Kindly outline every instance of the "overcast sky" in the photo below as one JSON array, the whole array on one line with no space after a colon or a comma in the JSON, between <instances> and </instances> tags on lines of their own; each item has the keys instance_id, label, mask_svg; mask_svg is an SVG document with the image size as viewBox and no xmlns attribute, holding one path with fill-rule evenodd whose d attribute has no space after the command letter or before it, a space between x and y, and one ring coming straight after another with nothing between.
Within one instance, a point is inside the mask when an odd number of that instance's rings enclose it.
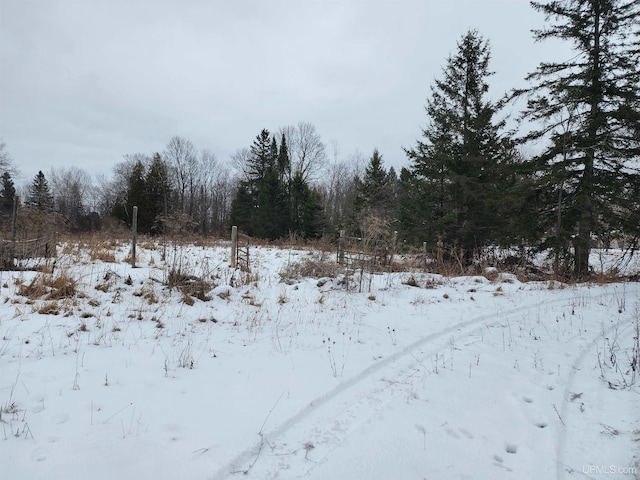
<instances>
[{"instance_id":1,"label":"overcast sky","mask_svg":"<svg viewBox=\"0 0 640 480\"><path fill-rule=\"evenodd\" d=\"M239 148L249 146L263 127L271 131L303 121L313 123L332 155L334 142L342 159L359 150L368 160L374 148L378 148L387 167L408 164L402 148L413 146L427 120L423 109L432 83L462 35L473 27L492 43L492 96L498 97L510 88L524 86L524 77L543 60L557 59L557 47L533 42L530 30L543 26L544 17L530 8L527 0L335 0L331 1L309 0L0 0L0 135L22 175L18 184L29 182L39 170L75 166L109 176L124 154L161 152L174 134L191 140L197 149L209 148L224 162Z\"/></svg>"}]
</instances>

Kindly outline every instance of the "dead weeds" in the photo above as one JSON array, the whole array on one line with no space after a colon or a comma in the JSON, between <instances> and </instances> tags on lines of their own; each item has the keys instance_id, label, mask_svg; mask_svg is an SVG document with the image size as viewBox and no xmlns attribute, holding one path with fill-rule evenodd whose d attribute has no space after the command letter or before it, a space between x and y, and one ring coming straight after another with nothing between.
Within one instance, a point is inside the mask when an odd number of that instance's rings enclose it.
<instances>
[{"instance_id":1,"label":"dead weeds","mask_svg":"<svg viewBox=\"0 0 640 480\"><path fill-rule=\"evenodd\" d=\"M63 270L56 276L40 273L36 275L30 283L18 285L18 294L32 300L43 298L46 300L57 300L75 297L79 293L77 289L78 281L69 275L66 271Z\"/></svg>"}]
</instances>

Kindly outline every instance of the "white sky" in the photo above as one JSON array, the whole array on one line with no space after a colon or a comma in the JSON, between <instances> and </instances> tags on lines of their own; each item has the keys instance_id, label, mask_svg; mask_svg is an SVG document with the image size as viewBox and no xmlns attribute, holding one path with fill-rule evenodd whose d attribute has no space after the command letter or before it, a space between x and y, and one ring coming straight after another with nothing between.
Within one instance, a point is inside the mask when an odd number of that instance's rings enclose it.
<instances>
[{"instance_id":1,"label":"white sky","mask_svg":"<svg viewBox=\"0 0 640 480\"><path fill-rule=\"evenodd\" d=\"M263 127L275 132L279 127L304 121L313 123L331 153L332 141L338 144L341 158L347 158L358 149L368 160L374 148L379 149L387 166L408 164L402 148L413 146L427 120L424 108L430 85L463 34L473 27L492 43L492 94L497 97L510 88L524 85L524 76L542 61L556 58L558 46L534 43L529 30L543 26L544 17L530 8L527 0L404 0L382 1L348 0L321 1L301 0L228 1L208 0L0 0L0 134L26 182L40 170L76 166L93 173L109 174L126 153L162 151L174 134L190 139L198 149L209 148L224 162L237 148L249 146Z\"/></svg>"}]
</instances>

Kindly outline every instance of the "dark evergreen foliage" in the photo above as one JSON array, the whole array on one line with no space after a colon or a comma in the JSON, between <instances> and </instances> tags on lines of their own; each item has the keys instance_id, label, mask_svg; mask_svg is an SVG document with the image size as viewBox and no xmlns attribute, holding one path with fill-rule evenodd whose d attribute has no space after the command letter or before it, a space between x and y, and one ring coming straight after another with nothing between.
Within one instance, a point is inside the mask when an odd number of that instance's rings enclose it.
<instances>
[{"instance_id":1,"label":"dark evergreen foliage","mask_svg":"<svg viewBox=\"0 0 640 480\"><path fill-rule=\"evenodd\" d=\"M319 195L311 189L298 170L291 175L285 134L279 147L267 129L263 129L251 145L247 179L241 182L231 205L230 222L248 235L269 239L278 239L294 233L304 238L317 238L323 230L323 216Z\"/></svg>"},{"instance_id":2,"label":"dark evergreen foliage","mask_svg":"<svg viewBox=\"0 0 640 480\"><path fill-rule=\"evenodd\" d=\"M145 178L144 185L145 192L144 196L145 208L145 214L149 216L149 232L155 234L161 234L164 230L163 219L166 220L170 212L170 198L172 197L167 165L162 159L158 152L153 157L152 161Z\"/></svg>"},{"instance_id":3,"label":"dark evergreen foliage","mask_svg":"<svg viewBox=\"0 0 640 480\"><path fill-rule=\"evenodd\" d=\"M382 156L377 149L374 149L372 156L365 170L364 178L358 182L357 193L354 203L354 207L357 217L361 220L369 216L374 216L384 221L388 221L394 210L394 191L396 179L394 171L387 172L383 165Z\"/></svg>"},{"instance_id":4,"label":"dark evergreen foliage","mask_svg":"<svg viewBox=\"0 0 640 480\"><path fill-rule=\"evenodd\" d=\"M277 164L278 171L280 175L280 180L284 182L289 177L291 168L291 162L289 156L287 143L285 134L283 133L281 137L281 141L278 153Z\"/></svg>"},{"instance_id":5,"label":"dark evergreen foliage","mask_svg":"<svg viewBox=\"0 0 640 480\"><path fill-rule=\"evenodd\" d=\"M47 213L52 212L54 207L53 196L51 193L48 182L42 171L39 171L28 189L25 205L29 207L35 208Z\"/></svg>"},{"instance_id":6,"label":"dark evergreen foliage","mask_svg":"<svg viewBox=\"0 0 640 480\"><path fill-rule=\"evenodd\" d=\"M251 221L252 217L252 211L255 207L253 195L251 194L248 182L241 182L238 187L236 194L231 204L231 209L229 219L230 224L237 226L241 232L251 236L254 236L253 226Z\"/></svg>"},{"instance_id":7,"label":"dark evergreen foliage","mask_svg":"<svg viewBox=\"0 0 640 480\"><path fill-rule=\"evenodd\" d=\"M524 140L551 139L547 147L528 164L537 181L537 211L544 247L554 248L558 262L579 279L589 274L588 258L594 239L606 244L613 237L627 236L637 243L640 230L638 219L640 173L637 162L640 152L640 35L640 2L636 0L559 0L546 3L532 2L533 9L543 12L548 22L547 27L533 32L537 41L553 38L567 41L572 44L575 55L563 62L542 63L527 78L532 87L514 92L516 97L526 96L529 102L523 115L525 119L540 122L541 126L529 134Z\"/></svg>"},{"instance_id":8,"label":"dark evergreen foliage","mask_svg":"<svg viewBox=\"0 0 640 480\"><path fill-rule=\"evenodd\" d=\"M7 214L11 215L13 211L14 205L14 199L16 195L16 191L14 183L9 172L4 172L2 176L2 188L0 191L0 214Z\"/></svg>"},{"instance_id":9,"label":"dark evergreen foliage","mask_svg":"<svg viewBox=\"0 0 640 480\"><path fill-rule=\"evenodd\" d=\"M469 261L475 251L501 239L503 234L500 218L504 199L503 172L513 155L512 146L509 141L501 137L499 133L505 122L494 120L500 106L487 99L490 55L488 43L475 31L469 31L458 44L456 54L449 57L443 71L443 78L436 79L431 89L432 95L426 106L429 122L415 148L406 151L412 163L410 171L411 179L406 171L401 181L401 215L404 223L401 227L406 236L420 238L432 244L440 237L447 245L460 247Z\"/></svg>"}]
</instances>

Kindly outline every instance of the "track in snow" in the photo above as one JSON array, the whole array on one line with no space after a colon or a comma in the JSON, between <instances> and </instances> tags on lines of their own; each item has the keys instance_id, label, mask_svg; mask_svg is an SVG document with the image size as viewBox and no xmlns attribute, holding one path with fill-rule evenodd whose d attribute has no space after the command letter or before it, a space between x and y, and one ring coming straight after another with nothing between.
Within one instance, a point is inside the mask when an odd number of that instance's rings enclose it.
<instances>
[{"instance_id":1,"label":"track in snow","mask_svg":"<svg viewBox=\"0 0 640 480\"><path fill-rule=\"evenodd\" d=\"M434 351L438 351L447 346L454 336L456 342L478 331L478 327L493 326L500 324L504 317L539 307L539 303L478 316L424 336L392 355L371 365L359 374L313 400L304 408L274 429L263 431L250 446L222 467L210 479L222 480L239 473L255 478L267 479L277 477L282 469L288 467L286 458L306 450L305 459L311 448L335 448L345 438L387 404L393 397L395 384L409 377ZM576 297L571 290L565 295L544 305L570 304ZM612 295L608 292L589 299L594 300ZM559 463L561 448L564 441L562 437L558 441ZM307 462L307 472L315 467L313 462ZM588 348L582 352L577 362L586 356ZM299 443L301 438L305 438L306 444Z\"/></svg>"}]
</instances>

